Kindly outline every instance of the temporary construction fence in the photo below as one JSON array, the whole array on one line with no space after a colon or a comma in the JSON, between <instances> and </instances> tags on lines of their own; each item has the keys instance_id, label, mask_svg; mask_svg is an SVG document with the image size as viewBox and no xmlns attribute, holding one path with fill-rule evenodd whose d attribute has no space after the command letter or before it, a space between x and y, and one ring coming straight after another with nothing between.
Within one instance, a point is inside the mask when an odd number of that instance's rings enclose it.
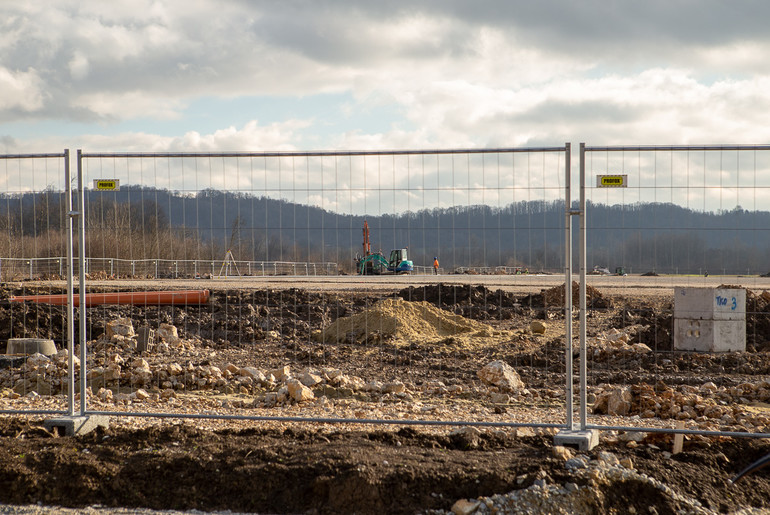
<instances>
[{"instance_id":1,"label":"temporary construction fence","mask_svg":"<svg viewBox=\"0 0 770 515\"><path fill-rule=\"evenodd\" d=\"M0 262L0 277L3 281L2 295L6 303L9 296L23 296L27 294L52 294L66 292L71 299L73 290L72 277L73 242L72 237L73 212L69 150L57 153L19 154L0 155L3 172L0 178L0 226L5 232L0 239L0 255L26 263L38 258L61 260L56 264L69 271L67 283L56 285L46 282L30 290L25 283L10 285L4 282L12 276L13 262L7 259ZM67 343L73 341L75 319L71 301L64 309L40 304L30 305L7 306L0 328L0 340L7 348L17 343L35 345L35 351L44 348L54 351L52 339L65 351L42 360L57 363L57 391L69 392L69 396L51 396L54 392L45 378L43 369L40 374L32 371L36 357L28 360L11 356L3 363L9 367L3 386L9 386L20 395L35 394L47 395L47 403L25 408L25 413L74 414L74 376L75 370L73 353L66 353ZM24 351L23 345L17 349Z\"/></svg>"},{"instance_id":2,"label":"temporary construction fence","mask_svg":"<svg viewBox=\"0 0 770 515\"><path fill-rule=\"evenodd\" d=\"M215 260L126 259L107 258L86 258L85 263L86 274L98 278L135 278L139 279L156 278L188 279L206 277L236 277L289 275L294 276L324 276L341 274L339 266L336 262L295 262L273 261ZM0 257L0 272L4 281L14 281L64 278L66 270L66 256L53 256L48 257L14 258ZM530 273L526 267L499 266L479 267L471 267L459 266L450 271L455 274L508 275L520 275ZM435 273L432 266L415 265L411 273L417 275L430 275ZM439 273L444 274L448 272L447 268L439 267ZM74 265L77 269L77 257Z\"/></svg>"},{"instance_id":3,"label":"temporary construction fence","mask_svg":"<svg viewBox=\"0 0 770 515\"><path fill-rule=\"evenodd\" d=\"M362 225L367 220L372 230L372 251L405 248L417 274L434 274L432 258L441 257L440 274L460 263L486 268L499 267L564 271L564 191L569 169L569 147L551 148L374 152L171 154L78 154L78 246L87 257L78 263L81 277L97 263L136 262L148 255L177 262L200 261L223 263L223 275L237 280L206 285L214 290L207 305L94 305L88 299L108 289L124 289L123 298L147 298L157 282L84 281L79 289L78 350L81 367L76 390L91 392L80 397L79 413L93 415L166 416L416 424L564 427L564 388L549 389L545 400L554 407L546 420L506 416L488 403L488 386L475 387L479 355L492 359L502 351L499 343L515 349L511 331L497 331L482 320L506 320L519 308L512 294L474 286L473 275L456 286L443 286L432 279L422 288L406 288L397 302L390 291L367 288L367 278L361 277L352 289L304 290L244 282L232 271L255 257L331 262L350 275L356 261L367 257L361 245ZM376 409L356 414L349 407L330 416L290 416L298 380L319 398L348 405L362 398L408 400L415 394L440 397L445 408L424 410L403 417L379 416ZM201 413L183 413L174 399L179 395L213 391L241 397L235 410L232 403ZM564 385L564 368L554 364L561 350L549 348L537 381ZM465 420L452 406L471 395L484 397L483 408ZM529 306L545 321L564 310L558 303ZM145 394L160 402L153 407L139 402ZM514 364L531 360L527 353L509 360Z\"/></svg>"},{"instance_id":4,"label":"temporary construction fence","mask_svg":"<svg viewBox=\"0 0 770 515\"><path fill-rule=\"evenodd\" d=\"M78 153L78 204L65 212L78 220L80 296L115 290L144 294L160 288L156 279L204 274L235 280L196 283L213 291L204 305L80 305L78 317L61 315L55 308L11 303L17 313L48 309L48 318L79 323L64 375L78 373L78 381L61 379L62 367L34 363L12 378L19 392L60 393L69 388L67 410L83 414L392 424L526 426L582 432L605 430L768 436L743 410L707 409L761 398L770 387L748 386L728 371L757 365L756 353L710 357L671 349L673 309L669 300L674 286L720 286L715 270L743 284L765 285L757 275L763 248L745 242L762 241L767 147L581 147L579 180L571 172L571 145L562 147L380 152L161 153ZM417 274L409 285L400 277L355 277L356 262L368 257L361 230L365 221L370 226L374 252L406 249ZM324 281L310 287L269 281L261 266L291 263L290 276L341 274L336 284ZM148 282L85 282L86 270L119 276L129 264L143 263ZM511 364L526 382L526 390L494 383L484 366L494 362ZM227 396L193 413L176 400L182 394L212 394ZM751 345L759 349L759 306L746 309ZM660 299L639 294L639 273L658 274L642 285L659 290ZM639 415L631 424L618 425L603 417L607 410L618 416ZM36 333L58 333L38 317ZM441 259L440 276L431 279L433 257ZM578 307L578 338L573 338L573 307ZM755 261L745 261L734 250L746 247ZM675 372L699 367L708 370L703 376ZM406 406L383 416L381 405ZM579 362L573 365L573 340L579 343ZM538 406L535 416L517 408ZM311 263L330 268L310 273ZM576 216L580 221L576 239L572 227ZM26 254L14 258L31 260L41 256ZM698 230L708 237L698 246ZM58 293L53 282L42 288ZM589 275L593 269L612 278Z\"/></svg>"},{"instance_id":5,"label":"temporary construction fence","mask_svg":"<svg viewBox=\"0 0 770 515\"><path fill-rule=\"evenodd\" d=\"M708 435L765 437L770 433L770 413L759 407L770 398L770 384L765 382L768 316L768 269L770 225L766 208L770 199L770 145L666 146L580 146L581 208L588 211L588 231L582 231L580 251L591 270L611 274L615 290L621 293L614 299L602 298L599 289L584 298L584 289L607 282L596 274L581 278L581 335L581 401L580 428L644 433L667 432ZM641 275L650 277L647 295L635 295ZM605 415L623 416L624 424L606 422ZM585 319L587 309L597 321L590 325ZM600 324L604 315L612 317L611 324ZM736 300L745 289L745 306ZM666 428L652 423L663 420Z\"/></svg>"}]
</instances>

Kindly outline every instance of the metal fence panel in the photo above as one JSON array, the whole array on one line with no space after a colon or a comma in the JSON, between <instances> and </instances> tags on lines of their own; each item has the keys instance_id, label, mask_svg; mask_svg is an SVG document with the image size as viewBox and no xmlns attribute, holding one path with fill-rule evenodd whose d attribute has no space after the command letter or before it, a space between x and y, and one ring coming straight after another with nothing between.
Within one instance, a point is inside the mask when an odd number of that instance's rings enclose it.
<instances>
[{"instance_id":1,"label":"metal fence panel","mask_svg":"<svg viewBox=\"0 0 770 515\"><path fill-rule=\"evenodd\" d=\"M118 290L127 300L125 305L90 305L87 310L89 412L143 416L198 416L382 423L565 426L564 340L559 335L564 306L565 169L570 145L552 148L381 152L318 152L177 154L78 154L84 189L86 267L91 271L86 302ZM356 261L381 251L387 261L391 249L405 249L414 267L411 274L359 275ZM477 373L493 361L508 363L518 370L527 387L495 385ZM152 291L207 290L208 301L186 300L171 305L145 299ZM126 263L151 267L150 280L138 280L145 272L123 277ZM381 414L384 403L401 405L397 418ZM550 327L544 336L529 329L533 320ZM363 222L368 224L370 249L363 247ZM510 407L541 406L537 413ZM436 256L441 261L437 272L431 264Z\"/></svg>"},{"instance_id":2,"label":"metal fence panel","mask_svg":"<svg viewBox=\"0 0 770 515\"><path fill-rule=\"evenodd\" d=\"M587 381L588 427L614 430L700 434L768 436L770 417L761 407L770 397L766 376L768 309L768 271L770 215L767 208L770 197L770 145L723 145L719 146L648 146L584 147L581 151L587 201L587 328L583 328L588 364ZM746 291L745 307L735 302L726 307L737 319L723 322L712 313L724 291ZM697 313L684 305L698 294L716 303Z\"/></svg>"},{"instance_id":3,"label":"metal fence panel","mask_svg":"<svg viewBox=\"0 0 770 515\"><path fill-rule=\"evenodd\" d=\"M51 306L20 300L29 296L59 294L66 296L66 283L62 281L67 269L68 243L72 241L68 219L68 195L69 151L63 153L0 155L0 280L2 284L0 312L0 397L11 403L0 405L0 411L7 413L58 413L71 412L74 381L68 351L72 328L72 313L64 306ZM39 258L47 260L45 269L35 267ZM46 278L45 282L30 281L29 277Z\"/></svg>"}]
</instances>

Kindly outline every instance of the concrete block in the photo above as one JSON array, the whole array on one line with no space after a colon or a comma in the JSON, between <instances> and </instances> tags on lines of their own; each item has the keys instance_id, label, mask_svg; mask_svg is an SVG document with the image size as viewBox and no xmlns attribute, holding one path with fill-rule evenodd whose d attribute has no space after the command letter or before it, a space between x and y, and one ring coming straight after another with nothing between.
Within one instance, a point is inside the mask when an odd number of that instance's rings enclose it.
<instances>
[{"instance_id":1,"label":"concrete block","mask_svg":"<svg viewBox=\"0 0 770 515\"><path fill-rule=\"evenodd\" d=\"M675 292L674 319L674 350L713 352L745 351L746 339L746 289L683 287L676 287Z\"/></svg>"},{"instance_id":2,"label":"concrete block","mask_svg":"<svg viewBox=\"0 0 770 515\"><path fill-rule=\"evenodd\" d=\"M98 427L109 428L109 417L102 415L89 415L85 416L68 416L52 419L44 420L44 428L50 432L56 431L60 434L64 434L67 436L74 436L89 433Z\"/></svg>"},{"instance_id":3,"label":"concrete block","mask_svg":"<svg viewBox=\"0 0 770 515\"><path fill-rule=\"evenodd\" d=\"M746 347L746 321L710 320L696 320L674 319L674 346L675 350L707 352L744 352Z\"/></svg>"},{"instance_id":4,"label":"concrete block","mask_svg":"<svg viewBox=\"0 0 770 515\"><path fill-rule=\"evenodd\" d=\"M56 355L57 351L54 341L50 339L36 338L10 338L7 343L6 355L29 355L39 353L48 356Z\"/></svg>"},{"instance_id":5,"label":"concrete block","mask_svg":"<svg viewBox=\"0 0 770 515\"><path fill-rule=\"evenodd\" d=\"M143 326L136 330L137 338L137 351L140 353L144 352L151 351L154 345L155 341L155 331L147 326Z\"/></svg>"},{"instance_id":6,"label":"concrete block","mask_svg":"<svg viewBox=\"0 0 770 515\"><path fill-rule=\"evenodd\" d=\"M587 430L583 431L579 430L562 430L554 436L554 445L575 448L581 451L589 451L598 445L599 441L599 435L597 430Z\"/></svg>"},{"instance_id":7,"label":"concrete block","mask_svg":"<svg viewBox=\"0 0 770 515\"><path fill-rule=\"evenodd\" d=\"M746 289L711 288L703 287L675 287L675 294L674 317L682 319L727 320L746 320Z\"/></svg>"}]
</instances>

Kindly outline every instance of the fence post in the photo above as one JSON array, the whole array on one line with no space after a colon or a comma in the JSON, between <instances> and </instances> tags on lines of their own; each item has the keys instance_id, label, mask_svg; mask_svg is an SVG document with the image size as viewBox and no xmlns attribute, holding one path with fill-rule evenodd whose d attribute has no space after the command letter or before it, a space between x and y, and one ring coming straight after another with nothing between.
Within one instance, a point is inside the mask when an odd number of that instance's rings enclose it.
<instances>
[{"instance_id":1,"label":"fence post","mask_svg":"<svg viewBox=\"0 0 770 515\"><path fill-rule=\"evenodd\" d=\"M86 320L86 291L85 278L86 270L85 231L85 196L83 188L82 150L78 149L77 153L78 181L78 229L79 277L79 313L80 317L79 321L80 359L81 364L80 369L80 416L85 415L87 407L86 398L87 361L86 351L87 347Z\"/></svg>"},{"instance_id":2,"label":"fence post","mask_svg":"<svg viewBox=\"0 0 770 515\"><path fill-rule=\"evenodd\" d=\"M74 295L73 272L73 216L75 216L73 209L72 189L69 154L69 150L65 150L65 161L64 166L66 197L66 208L67 212L66 223L66 253L67 291L67 309L66 313L67 321L68 378L68 389L67 393L68 401L68 407L67 412L68 416L74 416L74 394L75 390L74 359Z\"/></svg>"},{"instance_id":3,"label":"fence post","mask_svg":"<svg viewBox=\"0 0 770 515\"><path fill-rule=\"evenodd\" d=\"M580 264L580 286L579 290L580 318L580 431L586 431L587 420L586 416L587 388L586 323L586 271L587 267L586 234L586 212L585 171L585 143L580 143L580 227L579 242Z\"/></svg>"},{"instance_id":4,"label":"fence post","mask_svg":"<svg viewBox=\"0 0 770 515\"><path fill-rule=\"evenodd\" d=\"M565 340L566 350L565 354L566 376L566 424L568 430L573 431L574 427L573 388L574 384L573 373L573 359L572 319L573 308L572 299L572 227L571 176L571 145L567 143L565 159L566 163L565 186L565 300L564 308L565 318Z\"/></svg>"}]
</instances>

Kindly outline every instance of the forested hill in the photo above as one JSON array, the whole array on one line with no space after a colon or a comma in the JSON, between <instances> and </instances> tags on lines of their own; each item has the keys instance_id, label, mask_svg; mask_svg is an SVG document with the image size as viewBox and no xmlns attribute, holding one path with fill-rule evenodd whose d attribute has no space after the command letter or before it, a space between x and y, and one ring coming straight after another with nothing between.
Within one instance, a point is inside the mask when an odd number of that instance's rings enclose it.
<instances>
[{"instance_id":1,"label":"forested hill","mask_svg":"<svg viewBox=\"0 0 770 515\"><path fill-rule=\"evenodd\" d=\"M563 265L565 212L563 203L519 202L500 208L487 206L461 206L388 215L349 215L275 199L206 189L191 197L164 190L123 187L119 192L100 193L89 190L86 200L87 224L91 231L127 228L147 234L168 230L218 256L222 249L231 248L239 259L350 261L361 250L364 219L369 223L373 251L408 246L415 264L428 264L438 255L443 266L525 266L533 270L558 271ZM764 273L768 271L770 216L768 211L746 211L740 208L724 212L699 212L669 203L617 205L588 204L587 214L589 266L623 266L635 272L696 273L705 271L735 273ZM64 214L62 193L48 192L0 198L0 228L38 236L48 229L61 230ZM573 217L575 241L579 219Z\"/></svg>"}]
</instances>

